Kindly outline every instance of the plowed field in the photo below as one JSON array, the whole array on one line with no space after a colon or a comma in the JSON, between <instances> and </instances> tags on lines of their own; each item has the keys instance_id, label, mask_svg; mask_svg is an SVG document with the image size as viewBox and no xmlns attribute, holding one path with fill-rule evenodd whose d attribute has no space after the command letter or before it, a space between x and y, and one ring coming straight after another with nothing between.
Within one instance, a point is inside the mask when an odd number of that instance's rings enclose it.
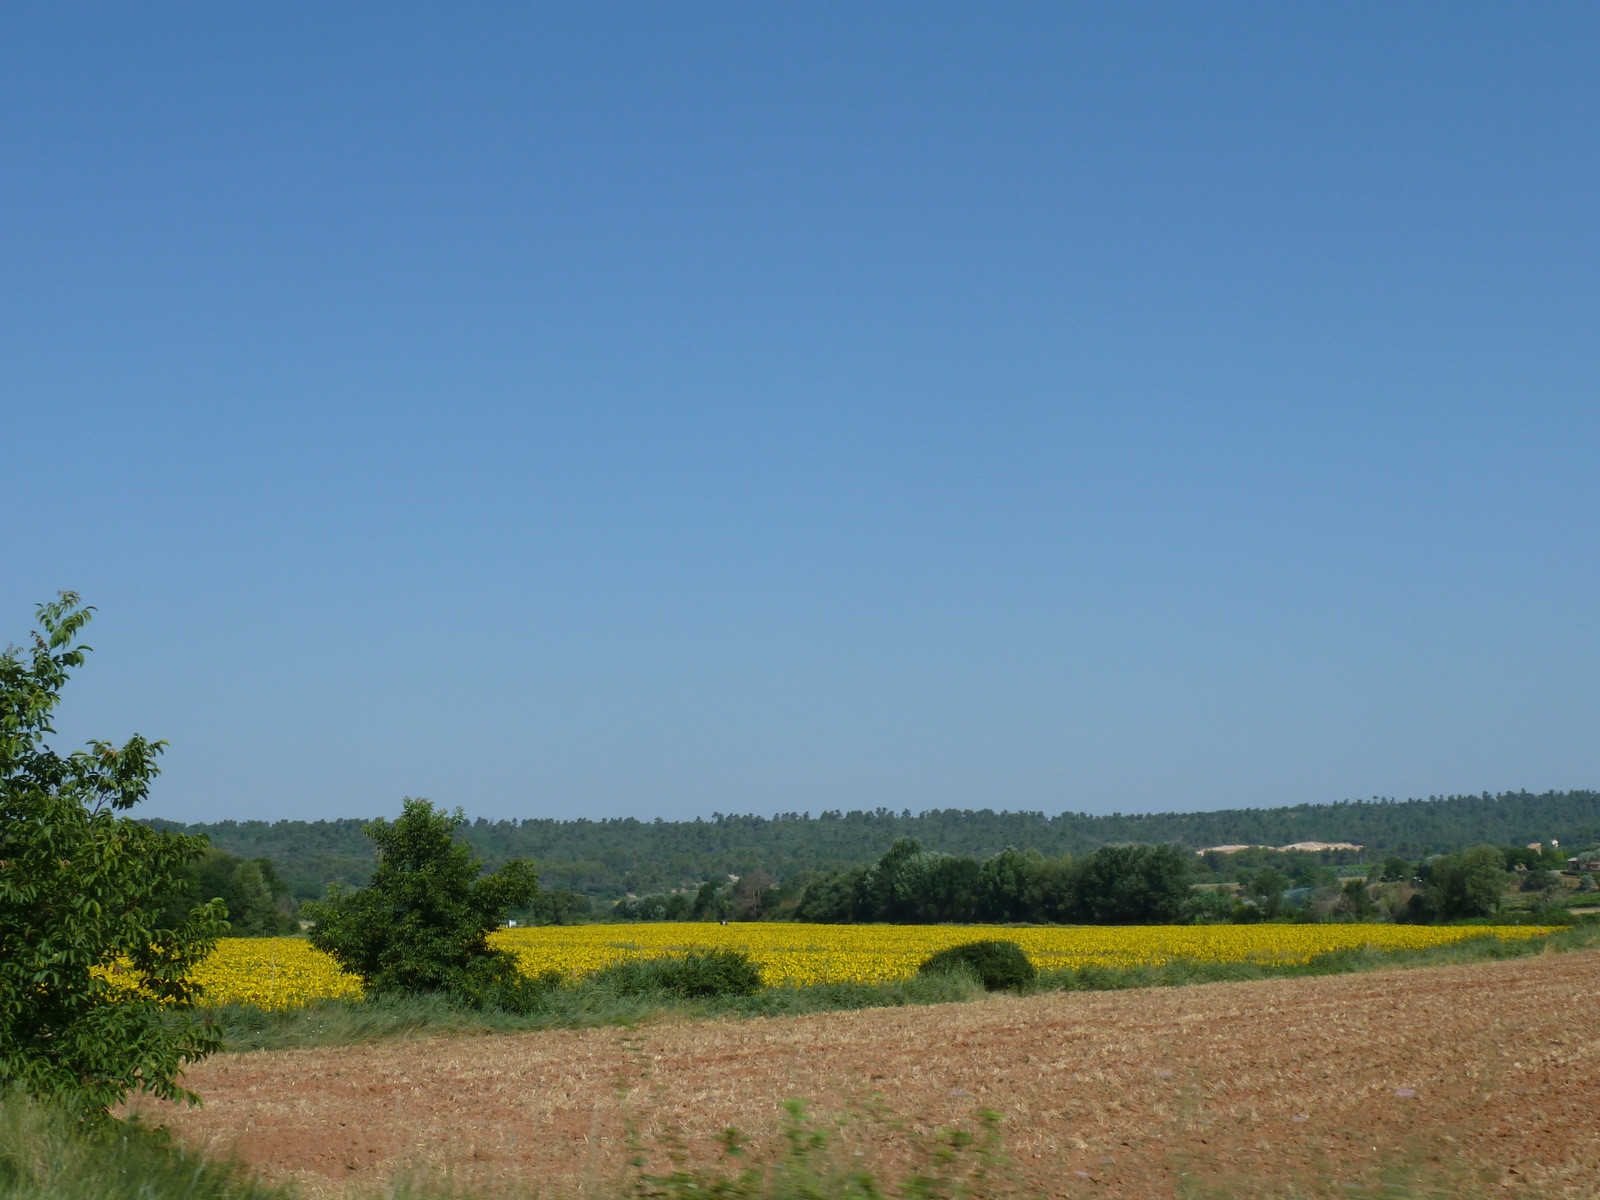
<instances>
[{"instance_id":1,"label":"plowed field","mask_svg":"<svg viewBox=\"0 0 1600 1200\"><path fill-rule=\"evenodd\" d=\"M633 1031L610 1029L217 1056L190 1074L206 1108L161 1113L182 1138L238 1152L269 1173L298 1176L318 1192L374 1182L409 1164L448 1166L459 1178L508 1179L575 1194L621 1171L630 1116L646 1142L673 1125L709 1156L710 1136L730 1125L758 1134L775 1128L779 1100L803 1096L819 1111L841 1112L877 1098L916 1129L948 1125L985 1106L1003 1114L1007 1146L1027 1188L1048 1196L1172 1196L1214 1186L1228 1195L1283 1194L1282 1182L1370 1183L1384 1167L1436 1158L1497 1194L1506 1184L1542 1195L1600 1196L1600 953L1586 952L1476 965L1128 992L999 997L969 1004L736 1022L664 1023ZM866 1137L890 1176L903 1139L882 1128ZM634 1085L622 1100L618 1080Z\"/></svg>"}]
</instances>

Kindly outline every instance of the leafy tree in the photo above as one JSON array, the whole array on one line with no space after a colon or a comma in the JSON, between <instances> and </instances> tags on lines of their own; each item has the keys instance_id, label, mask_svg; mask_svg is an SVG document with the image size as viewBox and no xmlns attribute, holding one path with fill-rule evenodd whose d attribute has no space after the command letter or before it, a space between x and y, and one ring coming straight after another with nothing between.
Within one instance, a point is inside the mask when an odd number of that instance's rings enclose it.
<instances>
[{"instance_id":1,"label":"leafy tree","mask_svg":"<svg viewBox=\"0 0 1600 1200\"><path fill-rule=\"evenodd\" d=\"M453 814L437 811L427 800L405 798L402 815L392 824L380 818L365 829L378 848L380 861L368 887L349 893L336 889L328 900L304 906L314 923L308 940L333 956L345 969L361 975L373 992L450 992L476 1004L517 1005L521 980L514 955L488 947L487 934L504 923L508 909L529 903L537 892L537 877L527 863L514 859L487 876L469 846L452 835L465 820L459 809Z\"/></svg>"},{"instance_id":2,"label":"leafy tree","mask_svg":"<svg viewBox=\"0 0 1600 1200\"><path fill-rule=\"evenodd\" d=\"M526 924L537 925L567 925L577 923L590 914L591 906L589 897L566 890L541 890L519 912L518 919Z\"/></svg>"},{"instance_id":3,"label":"leafy tree","mask_svg":"<svg viewBox=\"0 0 1600 1200\"><path fill-rule=\"evenodd\" d=\"M694 920L726 920L732 910L732 899L731 890L727 884L714 881L707 881L702 884L695 897L690 914Z\"/></svg>"},{"instance_id":4,"label":"leafy tree","mask_svg":"<svg viewBox=\"0 0 1600 1200\"><path fill-rule=\"evenodd\" d=\"M988 919L1002 922L1027 920L1030 915L1029 895L1032 872L1028 855L1009 845L999 854L984 862L981 868L981 905L983 913Z\"/></svg>"},{"instance_id":5,"label":"leafy tree","mask_svg":"<svg viewBox=\"0 0 1600 1200\"><path fill-rule=\"evenodd\" d=\"M10 647L0 657L0 1087L14 1086L91 1111L103 1111L136 1090L191 1103L197 1098L179 1085L183 1067L221 1048L216 1028L188 1011L199 991L188 976L226 926L224 906L218 901L192 907L165 921L159 916L160 899L180 886L185 871L204 851L205 839L161 832L117 814L146 798L164 743L135 736L120 748L100 741L61 757L44 742L69 671L83 664L88 648L76 643L93 610L65 591L57 602L38 607L43 634L34 633L31 655Z\"/></svg>"},{"instance_id":6,"label":"leafy tree","mask_svg":"<svg viewBox=\"0 0 1600 1200\"><path fill-rule=\"evenodd\" d=\"M1255 873L1248 881L1246 889L1252 897L1256 899L1262 910L1268 916L1277 916L1283 905L1283 893L1291 887L1293 881L1286 875L1274 867L1269 866Z\"/></svg>"},{"instance_id":7,"label":"leafy tree","mask_svg":"<svg viewBox=\"0 0 1600 1200\"><path fill-rule=\"evenodd\" d=\"M1520 890L1524 892L1552 892L1559 887L1559 878L1555 873L1541 866L1526 873L1522 881Z\"/></svg>"},{"instance_id":8,"label":"leafy tree","mask_svg":"<svg viewBox=\"0 0 1600 1200\"><path fill-rule=\"evenodd\" d=\"M1412 876L1412 867L1404 858L1392 853L1384 859L1377 871L1379 881L1390 881L1401 882L1408 881Z\"/></svg>"},{"instance_id":9,"label":"leafy tree","mask_svg":"<svg viewBox=\"0 0 1600 1200\"><path fill-rule=\"evenodd\" d=\"M184 868L179 886L163 899L159 912L167 920L177 920L203 899L220 898L226 906L230 936L274 936L296 931L295 906L269 858L246 860L216 849L207 849L199 859Z\"/></svg>"},{"instance_id":10,"label":"leafy tree","mask_svg":"<svg viewBox=\"0 0 1600 1200\"><path fill-rule=\"evenodd\" d=\"M1501 847L1502 857L1508 870L1513 870L1519 868L1532 869L1543 865L1542 851L1520 846Z\"/></svg>"},{"instance_id":11,"label":"leafy tree","mask_svg":"<svg viewBox=\"0 0 1600 1200\"><path fill-rule=\"evenodd\" d=\"M975 921L980 918L983 891L981 867L974 859L945 854L930 854L923 878L925 920L964 923Z\"/></svg>"},{"instance_id":12,"label":"leafy tree","mask_svg":"<svg viewBox=\"0 0 1600 1200\"><path fill-rule=\"evenodd\" d=\"M917 920L928 863L920 842L910 837L896 840L875 865L869 868L861 884L863 907L876 919L897 922L907 922Z\"/></svg>"},{"instance_id":13,"label":"leafy tree","mask_svg":"<svg viewBox=\"0 0 1600 1200\"><path fill-rule=\"evenodd\" d=\"M769 915L777 905L779 899L777 878L763 871L757 870L744 874L733 888L732 903L735 916L741 920L755 920ZM684 915L689 911L689 905L685 900Z\"/></svg>"},{"instance_id":14,"label":"leafy tree","mask_svg":"<svg viewBox=\"0 0 1600 1200\"><path fill-rule=\"evenodd\" d=\"M1224 888L1193 888L1186 899L1181 915L1186 920L1196 924L1214 924L1230 922L1234 916L1236 905L1233 895Z\"/></svg>"},{"instance_id":15,"label":"leafy tree","mask_svg":"<svg viewBox=\"0 0 1600 1200\"><path fill-rule=\"evenodd\" d=\"M1081 919L1094 923L1138 923L1171 921L1180 915L1189 896L1189 877L1194 855L1171 844L1158 846L1122 845L1101 847L1082 861L1075 875L1076 907Z\"/></svg>"},{"instance_id":16,"label":"leafy tree","mask_svg":"<svg viewBox=\"0 0 1600 1200\"><path fill-rule=\"evenodd\" d=\"M1432 860L1428 877L1428 890L1433 903L1440 915L1446 918L1489 916L1500 908L1504 878L1504 860L1500 850L1484 844L1457 855L1448 855Z\"/></svg>"},{"instance_id":17,"label":"leafy tree","mask_svg":"<svg viewBox=\"0 0 1600 1200\"><path fill-rule=\"evenodd\" d=\"M1361 879L1350 879L1343 886L1337 905L1337 911L1358 918L1369 917L1376 911L1376 907L1367 888L1366 881Z\"/></svg>"},{"instance_id":18,"label":"leafy tree","mask_svg":"<svg viewBox=\"0 0 1600 1200\"><path fill-rule=\"evenodd\" d=\"M669 897L663 894L657 893L639 897L626 897L616 902L612 909L612 916L617 919L635 921L659 921L667 918L669 907Z\"/></svg>"},{"instance_id":19,"label":"leafy tree","mask_svg":"<svg viewBox=\"0 0 1600 1200\"><path fill-rule=\"evenodd\" d=\"M861 919L871 919L869 914L860 914L859 901L865 878L865 870L847 870L828 874L813 882L807 889L795 911L796 918L801 921L823 923L848 923Z\"/></svg>"}]
</instances>

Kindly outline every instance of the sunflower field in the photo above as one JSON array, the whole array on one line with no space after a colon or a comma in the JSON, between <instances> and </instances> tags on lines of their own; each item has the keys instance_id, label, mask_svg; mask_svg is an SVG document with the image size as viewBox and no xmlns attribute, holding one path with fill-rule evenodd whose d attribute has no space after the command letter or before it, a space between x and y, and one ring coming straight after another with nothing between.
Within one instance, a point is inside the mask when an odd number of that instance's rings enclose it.
<instances>
[{"instance_id":1,"label":"sunflower field","mask_svg":"<svg viewBox=\"0 0 1600 1200\"><path fill-rule=\"evenodd\" d=\"M766 984L881 983L910 977L929 954L962 942L995 937L1018 942L1041 971L1086 967L1157 966L1175 960L1296 964L1333 950L1366 947L1384 951L1422 949L1485 935L1508 939L1540 937L1552 930L1530 926L1473 927L1357 924L1316 925L1120 926L1026 927L988 926L811 925L796 923L654 923L637 925L602 924L502 930L491 936L493 943L516 954L525 973L555 970L570 980L626 959L659 957L695 949L727 948L745 951L761 966ZM289 1007L316 999L360 996L362 984L300 938L225 938L195 972L209 1003L243 1003L270 1009Z\"/></svg>"},{"instance_id":2,"label":"sunflower field","mask_svg":"<svg viewBox=\"0 0 1600 1200\"><path fill-rule=\"evenodd\" d=\"M745 951L761 966L766 984L881 983L910 977L930 954L956 944L986 938L1018 942L1041 972L1074 968L1158 966L1177 959L1298 965L1329 951L1367 946L1381 950L1421 949L1488 934L1506 939L1542 936L1550 929L1520 926L1478 927L1357 924L1321 925L1089 926L812 925L796 923L709 924L664 922L630 926L592 925L505 930L493 935L495 943L516 953L526 973L556 970L572 978L627 958L660 956L693 949L726 948Z\"/></svg>"}]
</instances>

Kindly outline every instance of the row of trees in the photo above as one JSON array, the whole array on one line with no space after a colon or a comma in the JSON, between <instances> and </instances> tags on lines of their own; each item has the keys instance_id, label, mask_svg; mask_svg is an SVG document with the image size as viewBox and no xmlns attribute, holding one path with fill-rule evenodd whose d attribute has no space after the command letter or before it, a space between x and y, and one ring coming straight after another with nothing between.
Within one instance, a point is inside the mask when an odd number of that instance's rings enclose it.
<instances>
[{"instance_id":1,"label":"row of trees","mask_svg":"<svg viewBox=\"0 0 1600 1200\"><path fill-rule=\"evenodd\" d=\"M829 923L877 921L907 923L966 922L1062 922L1117 923L1164 922L1182 917L1189 902L1193 854L1173 845L1107 845L1078 860L1007 849L984 861L926 850L914 839L900 839L871 867L830 873L808 886L794 914L797 919Z\"/></svg>"},{"instance_id":2,"label":"row of trees","mask_svg":"<svg viewBox=\"0 0 1600 1200\"><path fill-rule=\"evenodd\" d=\"M864 868L836 871L782 884L761 871L729 883L706 882L697 891L630 897L616 904L610 915L621 920L751 920L790 919L821 922L952 923L988 922L1103 923L1254 921L1287 917L1420 922L1485 917L1499 911L1505 889L1548 890L1559 887L1553 855L1523 848L1476 847L1451 855L1434 855L1414 863L1393 855L1362 876L1343 877L1311 855L1257 850L1239 852L1237 865L1216 860L1196 866L1194 856L1179 846L1109 845L1077 860L1009 849L984 861L926 850L914 839L900 839L876 863ZM1222 880L1240 887L1201 886Z\"/></svg>"},{"instance_id":3,"label":"row of trees","mask_svg":"<svg viewBox=\"0 0 1600 1200\"><path fill-rule=\"evenodd\" d=\"M1571 846L1600 842L1600 792L1574 791L1443 797L1401 802L1360 802L1200 813L1089 815L951 809L919 813L891 810L734 816L692 821L578 820L473 821L458 830L491 867L515 857L534 861L545 886L613 900L625 894L667 893L707 880L764 871L784 880L876 861L900 838L915 838L928 850L985 860L1011 846L1036 848L1047 857L1084 856L1104 844L1173 842L1194 848L1239 842L1274 846L1309 840L1356 842L1379 854L1393 851L1409 861L1481 843L1508 844L1556 838ZM331 821L227 822L187 826L158 822L174 832L206 834L212 845L245 858L271 857L298 898L318 898L330 880L360 886L376 865L360 819ZM1318 854L1321 866L1349 865L1361 857L1353 852Z\"/></svg>"},{"instance_id":4,"label":"row of trees","mask_svg":"<svg viewBox=\"0 0 1600 1200\"><path fill-rule=\"evenodd\" d=\"M180 921L186 913L204 900L221 899L226 911L229 936L275 936L298 931L297 906L270 859L264 857L248 860L208 847L195 859L176 868L174 885L160 900L156 915L159 923L171 924Z\"/></svg>"}]
</instances>

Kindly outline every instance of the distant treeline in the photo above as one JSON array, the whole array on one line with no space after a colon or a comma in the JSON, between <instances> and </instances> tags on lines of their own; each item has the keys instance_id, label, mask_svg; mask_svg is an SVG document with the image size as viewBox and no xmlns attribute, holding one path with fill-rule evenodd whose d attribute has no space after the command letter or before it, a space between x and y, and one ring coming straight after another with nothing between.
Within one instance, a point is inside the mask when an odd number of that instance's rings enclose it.
<instances>
[{"instance_id":1,"label":"distant treeline","mask_svg":"<svg viewBox=\"0 0 1600 1200\"><path fill-rule=\"evenodd\" d=\"M1167 922L1186 916L1195 857L1177 845L1105 845L1079 860L1063 857L1054 859L1009 848L986 860L927 851L914 839L900 839L875 865L833 872L809 884L794 913L797 920L828 923L879 922L910 924L994 922L1083 923L1106 924Z\"/></svg>"},{"instance_id":2,"label":"distant treeline","mask_svg":"<svg viewBox=\"0 0 1600 1200\"><path fill-rule=\"evenodd\" d=\"M1104 844L1173 842L1197 849L1220 844L1283 845L1303 841L1354 842L1366 847L1360 858L1372 862L1394 853L1410 860L1483 843L1503 845L1557 839L1570 846L1600 842L1600 792L1574 791L1362 801L1193 813L1111 814L938 810L914 814L889 810L736 816L673 822L631 819L490 821L479 818L461 830L490 868L517 856L535 861L543 887L602 898L693 888L702 882L763 871L780 880L874 864L900 838L915 838L926 850L985 860L1012 846L1051 857L1087 855ZM154 819L150 825L208 835L214 847L245 858L270 857L296 899L320 897L329 882L364 885L375 863L360 818L328 821L232 821L186 825Z\"/></svg>"}]
</instances>

